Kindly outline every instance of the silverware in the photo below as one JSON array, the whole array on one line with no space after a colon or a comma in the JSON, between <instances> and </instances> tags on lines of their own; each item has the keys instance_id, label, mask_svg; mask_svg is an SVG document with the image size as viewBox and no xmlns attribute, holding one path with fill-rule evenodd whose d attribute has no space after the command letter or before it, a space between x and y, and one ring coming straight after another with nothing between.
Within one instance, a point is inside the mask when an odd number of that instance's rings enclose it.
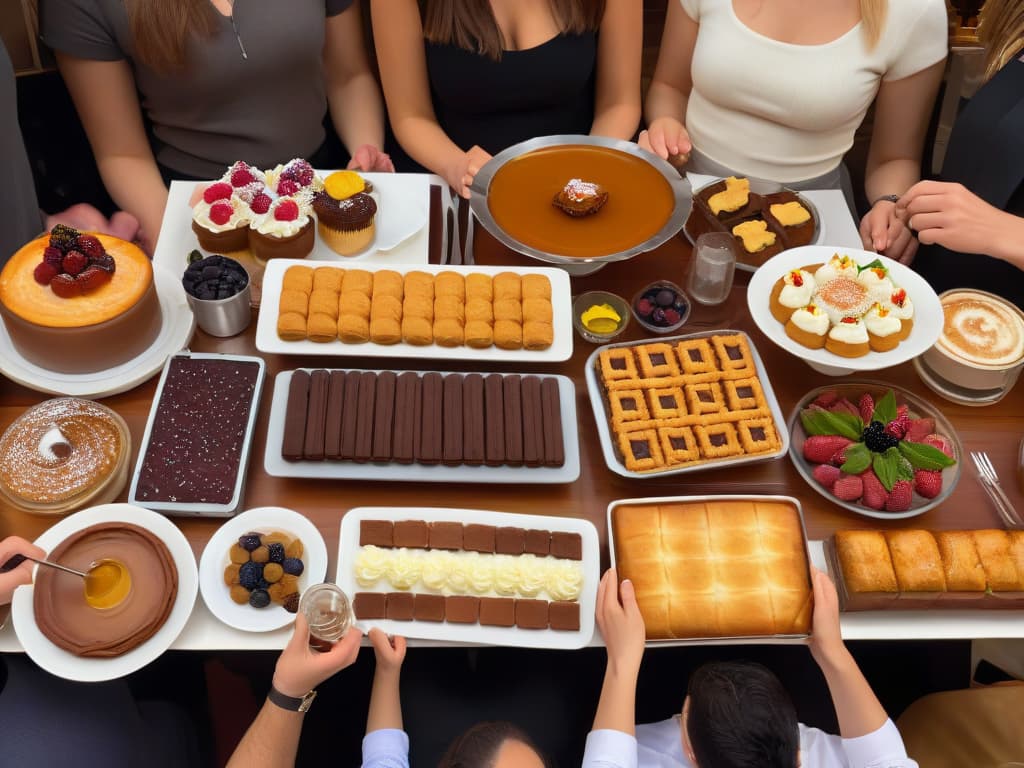
<instances>
[{"instance_id":1,"label":"silverware","mask_svg":"<svg viewBox=\"0 0 1024 768\"><path fill-rule=\"evenodd\" d=\"M80 577L84 579L88 578L88 573L72 569L65 566L42 559L35 558L21 554L16 554L0 566L0 574L7 573L21 565L25 560L29 560L38 564L54 568Z\"/></svg>"},{"instance_id":2,"label":"silverware","mask_svg":"<svg viewBox=\"0 0 1024 768\"><path fill-rule=\"evenodd\" d=\"M996 507L997 510L1007 526L1011 528L1019 528L1024 527L1024 523L1011 502L1002 488L997 474L989 458L985 452L972 452L971 457L978 472L978 478Z\"/></svg>"}]
</instances>

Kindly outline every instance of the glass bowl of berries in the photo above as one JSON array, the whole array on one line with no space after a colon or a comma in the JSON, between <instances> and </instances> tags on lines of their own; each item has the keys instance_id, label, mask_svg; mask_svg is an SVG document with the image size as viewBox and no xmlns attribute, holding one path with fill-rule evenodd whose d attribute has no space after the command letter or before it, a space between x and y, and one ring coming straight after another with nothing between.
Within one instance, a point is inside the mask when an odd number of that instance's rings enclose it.
<instances>
[{"instance_id":1,"label":"glass bowl of berries","mask_svg":"<svg viewBox=\"0 0 1024 768\"><path fill-rule=\"evenodd\" d=\"M951 494L961 475L962 445L951 424L936 407L907 391L878 381L853 381L814 389L802 398L789 418L791 460L810 487L834 503L857 514L880 519L900 519L918 516L938 506Z\"/></svg>"},{"instance_id":2,"label":"glass bowl of berries","mask_svg":"<svg viewBox=\"0 0 1024 768\"><path fill-rule=\"evenodd\" d=\"M649 284L634 296L631 305L633 314L640 325L652 332L662 334L674 332L684 325L690 313L690 301L682 289L673 282L666 280L657 280Z\"/></svg>"}]
</instances>

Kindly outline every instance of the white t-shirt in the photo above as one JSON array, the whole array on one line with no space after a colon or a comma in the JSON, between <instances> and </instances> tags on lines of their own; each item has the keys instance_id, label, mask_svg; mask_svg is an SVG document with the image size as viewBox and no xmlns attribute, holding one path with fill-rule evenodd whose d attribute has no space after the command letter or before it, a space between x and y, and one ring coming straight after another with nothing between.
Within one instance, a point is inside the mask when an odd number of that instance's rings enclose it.
<instances>
[{"instance_id":1,"label":"white t-shirt","mask_svg":"<svg viewBox=\"0 0 1024 768\"><path fill-rule=\"evenodd\" d=\"M947 15L944 0L890 0L882 34L874 49L867 52L861 23L840 37L823 45L795 45L774 40L750 29L736 16L731 0L680 0L685 12L700 25L691 65L692 85L685 122L695 150L740 174L787 184L820 176L836 168L853 141L854 134L883 81L898 80L914 74L945 58L947 48Z\"/></svg>"}]
</instances>

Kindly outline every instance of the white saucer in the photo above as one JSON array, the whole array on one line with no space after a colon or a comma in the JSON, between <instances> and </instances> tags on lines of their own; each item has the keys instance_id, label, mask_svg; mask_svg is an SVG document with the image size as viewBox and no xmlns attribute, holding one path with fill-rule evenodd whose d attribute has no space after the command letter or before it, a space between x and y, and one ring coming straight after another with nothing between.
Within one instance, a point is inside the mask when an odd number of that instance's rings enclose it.
<instances>
[{"instance_id":1,"label":"white saucer","mask_svg":"<svg viewBox=\"0 0 1024 768\"><path fill-rule=\"evenodd\" d=\"M999 389L973 390L955 385L940 376L927 365L922 358L918 357L913 360L914 367L919 377L926 386L934 392L947 400L961 405L973 407L981 407L994 404L1002 400L1012 388Z\"/></svg>"},{"instance_id":2,"label":"white saucer","mask_svg":"<svg viewBox=\"0 0 1024 768\"><path fill-rule=\"evenodd\" d=\"M47 370L27 361L13 345L5 326L0 323L0 372L13 381L38 391L58 395L85 397L105 397L129 390L142 383L161 370L167 356L186 347L193 334L195 322L179 277L154 263L154 280L163 319L161 330L152 345L136 358L115 367L88 374L65 374Z\"/></svg>"}]
</instances>

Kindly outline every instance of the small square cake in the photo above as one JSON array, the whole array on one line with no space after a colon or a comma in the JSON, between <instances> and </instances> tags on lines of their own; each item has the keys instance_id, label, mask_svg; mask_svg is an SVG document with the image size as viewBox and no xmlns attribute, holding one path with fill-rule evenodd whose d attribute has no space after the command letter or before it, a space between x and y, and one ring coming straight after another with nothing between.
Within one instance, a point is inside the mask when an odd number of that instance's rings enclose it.
<instances>
[{"instance_id":1,"label":"small square cake","mask_svg":"<svg viewBox=\"0 0 1024 768\"><path fill-rule=\"evenodd\" d=\"M544 600L528 599L515 599L515 622L518 627L524 629L546 629L549 623L548 614L548 602Z\"/></svg>"},{"instance_id":2,"label":"small square cake","mask_svg":"<svg viewBox=\"0 0 1024 768\"><path fill-rule=\"evenodd\" d=\"M524 553L525 547L526 532L523 528L502 526L497 528L495 534L495 552L499 554L519 555Z\"/></svg>"},{"instance_id":3,"label":"small square cake","mask_svg":"<svg viewBox=\"0 0 1024 768\"><path fill-rule=\"evenodd\" d=\"M468 596L450 596L445 598L445 620L450 623L473 624L478 622L480 607L480 598Z\"/></svg>"},{"instance_id":4,"label":"small square cake","mask_svg":"<svg viewBox=\"0 0 1024 768\"><path fill-rule=\"evenodd\" d=\"M400 620L407 621L414 619L414 597L412 593L404 592L392 592L386 594L386 618L394 620Z\"/></svg>"},{"instance_id":5,"label":"small square cake","mask_svg":"<svg viewBox=\"0 0 1024 768\"><path fill-rule=\"evenodd\" d=\"M561 532L552 532L551 539L551 555L555 557L579 561L582 560L582 538L579 533Z\"/></svg>"},{"instance_id":6,"label":"small square cake","mask_svg":"<svg viewBox=\"0 0 1024 768\"><path fill-rule=\"evenodd\" d=\"M478 524L468 524L464 526L463 537L463 548L468 551L475 551L485 553L495 553L495 526Z\"/></svg>"},{"instance_id":7,"label":"small square cake","mask_svg":"<svg viewBox=\"0 0 1024 768\"><path fill-rule=\"evenodd\" d=\"M554 630L569 631L579 631L580 627L580 605L576 602L559 601L550 603L548 609L548 615L550 628Z\"/></svg>"},{"instance_id":8,"label":"small square cake","mask_svg":"<svg viewBox=\"0 0 1024 768\"><path fill-rule=\"evenodd\" d=\"M545 556L549 554L550 550L550 540L551 536L550 531L535 529L527 529L525 532L525 552L539 556Z\"/></svg>"},{"instance_id":9,"label":"small square cake","mask_svg":"<svg viewBox=\"0 0 1024 768\"><path fill-rule=\"evenodd\" d=\"M360 546L365 546L372 545L380 547L393 547L393 529L394 525L392 521L380 520L360 520Z\"/></svg>"},{"instance_id":10,"label":"small square cake","mask_svg":"<svg viewBox=\"0 0 1024 768\"><path fill-rule=\"evenodd\" d=\"M360 620L369 619L382 619L386 617L386 597L384 593L365 592L361 592L354 595L353 608L356 618Z\"/></svg>"},{"instance_id":11,"label":"small square cake","mask_svg":"<svg viewBox=\"0 0 1024 768\"><path fill-rule=\"evenodd\" d=\"M428 544L428 530L427 523L422 520L404 520L394 522L393 539L395 547L417 548L424 549Z\"/></svg>"},{"instance_id":12,"label":"small square cake","mask_svg":"<svg viewBox=\"0 0 1024 768\"><path fill-rule=\"evenodd\" d=\"M463 524L454 522L430 522L428 540L430 549L461 550L463 546Z\"/></svg>"},{"instance_id":13,"label":"small square cake","mask_svg":"<svg viewBox=\"0 0 1024 768\"><path fill-rule=\"evenodd\" d=\"M414 598L414 618L419 621L440 622L444 621L445 617L445 599L443 595L421 594L416 594Z\"/></svg>"},{"instance_id":14,"label":"small square cake","mask_svg":"<svg viewBox=\"0 0 1024 768\"><path fill-rule=\"evenodd\" d=\"M515 626L515 600L510 598L491 598L485 597L480 599L479 620L481 625L489 626L510 627Z\"/></svg>"}]
</instances>

